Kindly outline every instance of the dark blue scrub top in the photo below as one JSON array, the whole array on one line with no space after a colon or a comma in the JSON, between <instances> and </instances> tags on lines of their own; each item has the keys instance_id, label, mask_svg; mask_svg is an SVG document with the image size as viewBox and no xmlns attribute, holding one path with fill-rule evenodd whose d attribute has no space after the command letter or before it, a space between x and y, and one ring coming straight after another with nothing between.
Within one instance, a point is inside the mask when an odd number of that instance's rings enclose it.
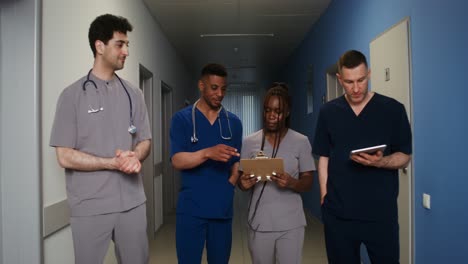
<instances>
[{"instance_id":1,"label":"dark blue scrub top","mask_svg":"<svg viewBox=\"0 0 468 264\"><path fill-rule=\"evenodd\" d=\"M194 216L206 218L220 218L225 219L232 218L233 212L233 204L234 186L228 182L231 172L231 168L234 163L239 161L239 157L233 157L226 163L212 160L208 160L195 168L181 171L181 188L179 194L177 209L177 213L188 214ZM218 118L221 122L222 137L231 137L231 140L221 139L219 121L217 120L211 125L204 115L197 109L195 109L196 134L198 138L198 143L191 143L191 137L193 134L192 113L192 106L188 106L175 114L172 119L170 133L171 153L171 157L178 152L193 152L220 144L225 144L234 147L240 154L242 139L242 127L240 119L235 115L228 111L228 119L226 117L224 110L220 111ZM232 131L232 137L229 129L228 120Z\"/></svg>"},{"instance_id":2,"label":"dark blue scrub top","mask_svg":"<svg viewBox=\"0 0 468 264\"><path fill-rule=\"evenodd\" d=\"M397 152L402 152L410 155L412 151L412 139L410 125L403 105L394 99L376 93L357 117L343 95L342 96L323 105L319 115L313 146L313 153L319 156L329 157L327 191L323 207L328 212L346 219L371 220L394 220L398 218L397 199L399 189L398 170L382 169L360 165L349 158L351 150L377 145L386 144L385 156Z\"/></svg>"}]
</instances>

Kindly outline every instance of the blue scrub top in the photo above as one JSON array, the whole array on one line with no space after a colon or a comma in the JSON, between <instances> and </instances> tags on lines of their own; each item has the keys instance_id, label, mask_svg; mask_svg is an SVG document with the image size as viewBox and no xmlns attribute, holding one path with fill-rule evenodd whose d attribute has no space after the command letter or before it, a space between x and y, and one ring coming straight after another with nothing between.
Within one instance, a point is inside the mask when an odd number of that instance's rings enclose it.
<instances>
[{"instance_id":1,"label":"blue scrub top","mask_svg":"<svg viewBox=\"0 0 468 264\"><path fill-rule=\"evenodd\" d=\"M234 163L239 161L239 157L232 157L227 163L212 160L208 160L193 169L181 170L181 187L178 200L177 209L177 213L188 214L194 216L206 218L218 218L225 219L232 218L233 212L233 203L234 187L228 180L231 173L231 168ZM234 147L240 152L242 139L242 125L240 119L235 115L227 110L228 118L226 117L225 110L220 111L218 118L220 122L217 120L211 125L207 118L197 109L195 109L196 135L198 138L198 142L192 144L191 139L193 134L192 109L193 106L188 106L175 114L172 119L170 133L171 157L179 152L194 152L220 144L225 144ZM232 139L223 139L222 137L229 137ZM232 132L229 131L229 124Z\"/></svg>"},{"instance_id":2,"label":"blue scrub top","mask_svg":"<svg viewBox=\"0 0 468 264\"><path fill-rule=\"evenodd\" d=\"M319 156L329 157L328 169L327 192L323 206L329 213L347 219L370 220L395 220L397 216L397 198L399 189L398 170L383 169L361 165L350 159L350 150L378 145L386 144L385 156L397 152L412 154L412 139L410 125L403 105L394 99L375 93L371 99L357 117L344 96L342 96L323 105L319 115L313 146L313 153Z\"/></svg>"}]
</instances>

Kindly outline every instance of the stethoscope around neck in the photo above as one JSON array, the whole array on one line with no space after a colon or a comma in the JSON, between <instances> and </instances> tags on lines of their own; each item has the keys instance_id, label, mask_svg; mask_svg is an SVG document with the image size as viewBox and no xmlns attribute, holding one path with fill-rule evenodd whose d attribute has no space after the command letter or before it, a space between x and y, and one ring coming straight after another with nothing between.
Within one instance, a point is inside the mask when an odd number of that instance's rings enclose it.
<instances>
[{"instance_id":1,"label":"stethoscope around neck","mask_svg":"<svg viewBox=\"0 0 468 264\"><path fill-rule=\"evenodd\" d=\"M219 125L220 131L220 137L224 140L231 140L232 138L232 130L231 130L229 118L227 110L221 105L221 106L218 113L218 117L217 117ZM196 135L196 129L195 112L196 106L200 100L200 99L193 104L191 113L192 117L193 131L193 133L191 137L191 141L192 143L196 143L198 142L198 138ZM220 111L224 111L226 118L230 135L231 136L224 137L223 135L221 122L219 116L219 112L222 112Z\"/></svg>"},{"instance_id":2,"label":"stethoscope around neck","mask_svg":"<svg viewBox=\"0 0 468 264\"><path fill-rule=\"evenodd\" d=\"M92 68L88 73L85 81L82 85L82 88L86 95L86 86L89 82L90 83L94 86L98 95L98 104L97 108L93 108L90 103L87 113L92 114L100 112L104 110L103 106L102 105L101 96L95 81L94 81L90 79L90 75L92 71ZM131 97L128 91L123 82L118 75L114 73L117 78L121 84L127 95L129 101L130 109L130 126L129 124L128 132L133 135L137 132L137 128L134 126L133 117L133 107Z\"/></svg>"}]
</instances>

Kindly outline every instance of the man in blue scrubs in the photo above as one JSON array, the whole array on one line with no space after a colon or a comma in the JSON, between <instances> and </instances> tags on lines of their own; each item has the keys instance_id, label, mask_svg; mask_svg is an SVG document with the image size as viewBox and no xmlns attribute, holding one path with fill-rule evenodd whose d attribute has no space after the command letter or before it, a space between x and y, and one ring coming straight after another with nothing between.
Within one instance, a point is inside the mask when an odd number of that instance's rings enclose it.
<instances>
[{"instance_id":1,"label":"man in blue scrubs","mask_svg":"<svg viewBox=\"0 0 468 264\"><path fill-rule=\"evenodd\" d=\"M225 68L218 64L208 64L203 68L198 85L201 96L195 104L182 109L173 116L171 123L170 135L171 145L171 160L173 167L181 171L182 182L177 205L176 230L176 245L179 264L192 263L201 263L203 249L206 242L208 263L228 263L231 249L232 231L233 201L234 189L238 179L238 168L242 136L242 126L239 118L222 107L221 103L225 95L227 87L226 82L227 73Z\"/></svg>"},{"instance_id":2,"label":"man in blue scrubs","mask_svg":"<svg viewBox=\"0 0 468 264\"><path fill-rule=\"evenodd\" d=\"M323 218L327 252L329 263L336 264L343 263L350 264L360 264L360 243L366 246L372 263L399 263L399 234L397 200L399 187L398 178L398 169L406 167L410 160L412 149L412 139L410 126L404 105L393 99L367 90L370 73L365 56L359 51L352 50L343 54L338 61L338 79L344 90L344 95L323 105L319 115L313 147L314 154L320 156L318 167ZM384 144L388 147L383 151L350 155L351 150Z\"/></svg>"}]
</instances>

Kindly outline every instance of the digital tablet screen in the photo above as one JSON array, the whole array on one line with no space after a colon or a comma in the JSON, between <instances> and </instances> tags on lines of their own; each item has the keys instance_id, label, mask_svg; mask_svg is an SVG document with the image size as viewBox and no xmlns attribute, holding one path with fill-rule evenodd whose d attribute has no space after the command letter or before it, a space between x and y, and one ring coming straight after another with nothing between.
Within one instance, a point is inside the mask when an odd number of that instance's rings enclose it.
<instances>
[{"instance_id":1,"label":"digital tablet screen","mask_svg":"<svg viewBox=\"0 0 468 264\"><path fill-rule=\"evenodd\" d=\"M384 151L386 147L386 146L384 143L383 145L379 145L370 147L364 148L353 150L352 149L351 154L365 153L372 154L380 150L380 151Z\"/></svg>"}]
</instances>

